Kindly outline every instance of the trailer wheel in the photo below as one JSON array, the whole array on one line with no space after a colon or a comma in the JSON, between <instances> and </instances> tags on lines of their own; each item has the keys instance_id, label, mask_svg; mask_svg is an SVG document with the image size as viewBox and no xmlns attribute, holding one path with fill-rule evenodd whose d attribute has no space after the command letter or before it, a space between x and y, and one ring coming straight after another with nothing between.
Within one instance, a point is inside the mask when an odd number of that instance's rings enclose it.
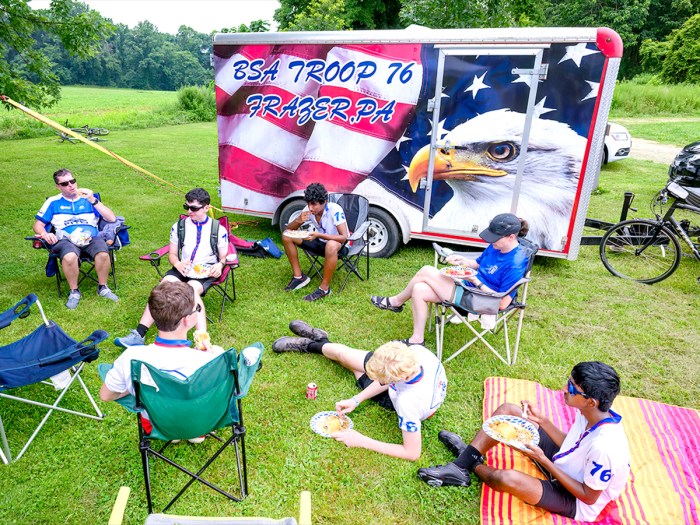
<instances>
[{"instance_id":1,"label":"trailer wheel","mask_svg":"<svg viewBox=\"0 0 700 525\"><path fill-rule=\"evenodd\" d=\"M400 240L400 233L398 225L391 215L379 208L370 207L369 214L369 233L370 257L386 258L392 255L398 249Z\"/></svg>"},{"instance_id":2,"label":"trailer wheel","mask_svg":"<svg viewBox=\"0 0 700 525\"><path fill-rule=\"evenodd\" d=\"M280 214L279 223L280 231L284 231L289 223L291 217L295 212L299 212L305 207L306 203L301 199L296 199L286 204L282 210Z\"/></svg>"}]
</instances>

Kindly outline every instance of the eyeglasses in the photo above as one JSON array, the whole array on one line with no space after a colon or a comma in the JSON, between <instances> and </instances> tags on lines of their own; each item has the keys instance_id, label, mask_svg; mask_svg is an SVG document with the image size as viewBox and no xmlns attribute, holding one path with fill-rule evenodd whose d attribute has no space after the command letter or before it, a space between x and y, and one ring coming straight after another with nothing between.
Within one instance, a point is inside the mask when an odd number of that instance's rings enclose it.
<instances>
[{"instance_id":1,"label":"eyeglasses","mask_svg":"<svg viewBox=\"0 0 700 525\"><path fill-rule=\"evenodd\" d=\"M66 187L73 184L76 184L76 180L74 179L72 179L70 180L56 183L62 187Z\"/></svg>"},{"instance_id":2,"label":"eyeglasses","mask_svg":"<svg viewBox=\"0 0 700 525\"><path fill-rule=\"evenodd\" d=\"M570 377L567 381L567 385L568 393L573 396L580 395L587 399L590 397L582 391L580 391L576 388L572 382L571 378Z\"/></svg>"},{"instance_id":3,"label":"eyeglasses","mask_svg":"<svg viewBox=\"0 0 700 525\"><path fill-rule=\"evenodd\" d=\"M193 310L193 311L188 314L185 315L185 317L201 312L202 308L201 304L198 303Z\"/></svg>"},{"instance_id":4,"label":"eyeglasses","mask_svg":"<svg viewBox=\"0 0 700 525\"><path fill-rule=\"evenodd\" d=\"M183 204L183 206L184 210L189 211L187 210L191 211L196 212L205 207L203 206L196 206L185 204Z\"/></svg>"}]
</instances>

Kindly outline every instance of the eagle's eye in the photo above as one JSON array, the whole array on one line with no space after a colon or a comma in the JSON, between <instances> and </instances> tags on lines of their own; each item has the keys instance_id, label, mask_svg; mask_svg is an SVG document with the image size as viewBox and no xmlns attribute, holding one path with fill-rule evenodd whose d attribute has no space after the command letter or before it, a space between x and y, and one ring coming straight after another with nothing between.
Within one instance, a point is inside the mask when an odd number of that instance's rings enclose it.
<instances>
[{"instance_id":1,"label":"eagle's eye","mask_svg":"<svg viewBox=\"0 0 700 525\"><path fill-rule=\"evenodd\" d=\"M516 157L518 153L517 147L512 142L500 142L491 144L487 149L487 155L493 160L501 162L509 161Z\"/></svg>"}]
</instances>

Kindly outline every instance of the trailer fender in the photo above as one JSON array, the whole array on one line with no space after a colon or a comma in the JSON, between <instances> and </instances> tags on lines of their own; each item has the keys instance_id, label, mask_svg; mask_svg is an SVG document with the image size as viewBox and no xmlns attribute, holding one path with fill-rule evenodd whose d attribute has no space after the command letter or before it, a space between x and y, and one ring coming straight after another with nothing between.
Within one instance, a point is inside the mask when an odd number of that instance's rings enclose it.
<instances>
[{"instance_id":1,"label":"trailer fender","mask_svg":"<svg viewBox=\"0 0 700 525\"><path fill-rule=\"evenodd\" d=\"M302 209L306 204L303 198L304 194L304 190L298 190L285 198L277 207L274 212L272 219L272 226L279 225L281 231L283 231L290 217L294 212Z\"/></svg>"}]
</instances>

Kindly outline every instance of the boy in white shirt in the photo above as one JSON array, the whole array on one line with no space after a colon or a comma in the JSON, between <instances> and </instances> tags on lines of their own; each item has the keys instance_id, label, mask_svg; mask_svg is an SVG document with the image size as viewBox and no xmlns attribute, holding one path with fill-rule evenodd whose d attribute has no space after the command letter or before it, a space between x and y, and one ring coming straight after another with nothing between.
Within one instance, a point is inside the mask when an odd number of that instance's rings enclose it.
<instances>
[{"instance_id":1,"label":"boy in white shirt","mask_svg":"<svg viewBox=\"0 0 700 525\"><path fill-rule=\"evenodd\" d=\"M615 500L623 490L630 472L630 451L620 415L611 410L612 402L620 391L620 378L612 367L601 362L581 362L573 368L564 390L565 403L579 411L567 434L559 429L527 400L522 401L522 407L505 402L492 415L504 414L522 416L524 412L529 420L539 426L540 446L525 444L528 449L525 453L543 469L549 479L541 480L515 470L493 468L483 464L483 454L498 443L481 430L467 446L455 433L441 431L438 437L457 458L447 465L418 469L418 476L429 485L438 487L444 485L469 486L471 471L490 487L513 495L530 504L579 521L593 522L610 501Z\"/></svg>"}]
</instances>

